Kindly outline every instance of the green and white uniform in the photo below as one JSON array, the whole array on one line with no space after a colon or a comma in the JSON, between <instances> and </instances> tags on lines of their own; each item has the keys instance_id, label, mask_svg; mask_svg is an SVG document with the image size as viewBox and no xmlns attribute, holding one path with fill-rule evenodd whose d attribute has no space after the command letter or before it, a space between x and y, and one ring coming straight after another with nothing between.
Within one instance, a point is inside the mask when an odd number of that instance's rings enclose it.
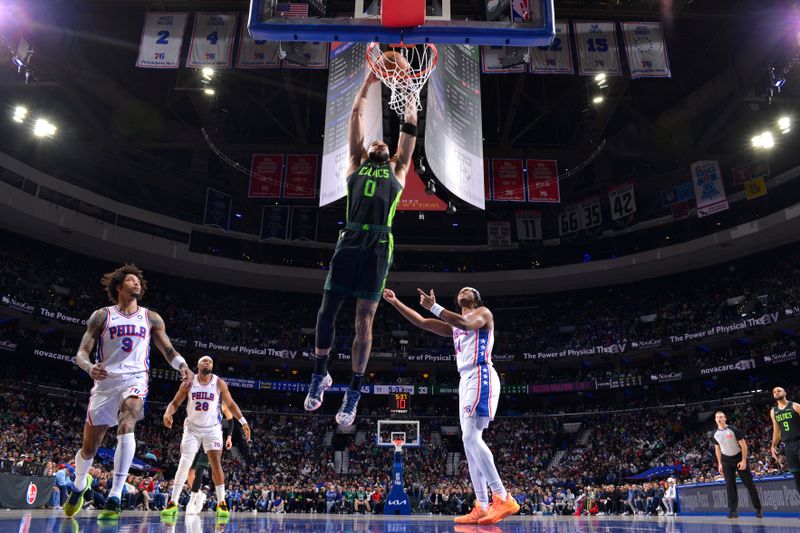
<instances>
[{"instance_id":1,"label":"green and white uniform","mask_svg":"<svg viewBox=\"0 0 800 533\"><path fill-rule=\"evenodd\" d=\"M393 236L391 230L392 223L403 188L395 175L389 162L379 164L368 160L347 178L347 212L345 229L341 231L331 263L325 286L325 291L376 301L381 298L393 254Z\"/></svg>"}]
</instances>

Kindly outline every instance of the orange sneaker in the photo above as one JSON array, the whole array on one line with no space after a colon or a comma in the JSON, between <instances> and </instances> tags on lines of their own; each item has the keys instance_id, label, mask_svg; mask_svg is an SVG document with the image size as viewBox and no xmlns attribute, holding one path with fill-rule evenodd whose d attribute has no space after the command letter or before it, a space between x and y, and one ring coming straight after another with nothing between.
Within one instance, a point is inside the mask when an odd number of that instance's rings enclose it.
<instances>
[{"instance_id":1,"label":"orange sneaker","mask_svg":"<svg viewBox=\"0 0 800 533\"><path fill-rule=\"evenodd\" d=\"M458 524L478 524L480 519L488 515L488 511L481 508L477 501L476 501L474 506L471 512L465 515L456 517L454 518L454 522Z\"/></svg>"},{"instance_id":2,"label":"orange sneaker","mask_svg":"<svg viewBox=\"0 0 800 533\"><path fill-rule=\"evenodd\" d=\"M519 505L509 492L507 494L506 499L502 500L497 494L493 495L493 501L486 516L478 520L478 524L494 524L499 522L508 516L518 513L520 509Z\"/></svg>"}]
</instances>

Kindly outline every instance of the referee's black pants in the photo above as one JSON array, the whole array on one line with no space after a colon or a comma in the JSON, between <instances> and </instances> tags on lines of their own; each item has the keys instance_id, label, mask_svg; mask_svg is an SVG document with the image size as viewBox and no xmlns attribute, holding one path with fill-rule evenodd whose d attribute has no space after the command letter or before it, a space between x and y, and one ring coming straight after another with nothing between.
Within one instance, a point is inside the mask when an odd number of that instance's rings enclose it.
<instances>
[{"instance_id":1,"label":"referee's black pants","mask_svg":"<svg viewBox=\"0 0 800 533\"><path fill-rule=\"evenodd\" d=\"M737 472L743 484L747 488L751 502L756 511L760 511L762 508L758 492L754 484L752 475L749 469L746 465L744 470L738 470L738 464L742 459L742 454L740 453L734 456L728 456L722 455L722 459L723 473L726 484L728 507L730 512L736 512L738 507L738 494L736 484L736 478Z\"/></svg>"}]
</instances>

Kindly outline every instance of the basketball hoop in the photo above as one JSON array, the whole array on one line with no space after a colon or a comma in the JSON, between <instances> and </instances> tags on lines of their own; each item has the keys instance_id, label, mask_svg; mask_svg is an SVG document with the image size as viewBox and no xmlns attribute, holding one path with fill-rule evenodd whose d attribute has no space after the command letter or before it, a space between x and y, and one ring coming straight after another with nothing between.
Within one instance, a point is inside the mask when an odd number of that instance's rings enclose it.
<instances>
[{"instance_id":1,"label":"basketball hoop","mask_svg":"<svg viewBox=\"0 0 800 533\"><path fill-rule=\"evenodd\" d=\"M379 43L373 42L367 46L366 58L371 70L391 91L389 105L400 117L404 116L409 105L416 105L417 110L421 110L420 93L436 66L438 59L438 53L435 45L430 43L415 45L394 44L389 46L386 53L381 49ZM404 61L389 59L389 56L396 58L398 53Z\"/></svg>"},{"instance_id":2,"label":"basketball hoop","mask_svg":"<svg viewBox=\"0 0 800 533\"><path fill-rule=\"evenodd\" d=\"M395 452L401 452L402 450L403 445L405 444L405 440L400 438L396 438L398 439L393 439L392 442L395 448Z\"/></svg>"}]
</instances>

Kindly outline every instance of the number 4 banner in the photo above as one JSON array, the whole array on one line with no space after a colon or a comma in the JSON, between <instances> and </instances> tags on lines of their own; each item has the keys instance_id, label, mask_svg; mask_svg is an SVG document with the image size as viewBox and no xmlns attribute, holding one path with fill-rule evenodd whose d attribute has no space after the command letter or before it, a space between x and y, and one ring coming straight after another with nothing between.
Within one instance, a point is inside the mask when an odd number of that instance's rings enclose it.
<instances>
[{"instance_id":1,"label":"number 4 banner","mask_svg":"<svg viewBox=\"0 0 800 533\"><path fill-rule=\"evenodd\" d=\"M187 60L187 67L201 68L205 67L222 68L229 68L231 64L234 36L238 15L234 13L196 13L194 27L189 54Z\"/></svg>"},{"instance_id":2,"label":"number 4 banner","mask_svg":"<svg viewBox=\"0 0 800 533\"><path fill-rule=\"evenodd\" d=\"M142 68L157 68L166 69L179 67L180 56L185 28L188 17L188 13L151 12L146 14L145 24L142 33L139 54L135 66Z\"/></svg>"},{"instance_id":3,"label":"number 4 banner","mask_svg":"<svg viewBox=\"0 0 800 533\"><path fill-rule=\"evenodd\" d=\"M636 212L636 206L634 190L634 185L631 181L620 185L609 188L609 196L611 211L612 220L618 220L630 216Z\"/></svg>"},{"instance_id":4,"label":"number 4 banner","mask_svg":"<svg viewBox=\"0 0 800 533\"><path fill-rule=\"evenodd\" d=\"M595 75L601 73L612 75L621 75L620 60L616 34L615 22L604 22L574 21L573 25L579 61L579 70L581 75Z\"/></svg>"}]
</instances>

